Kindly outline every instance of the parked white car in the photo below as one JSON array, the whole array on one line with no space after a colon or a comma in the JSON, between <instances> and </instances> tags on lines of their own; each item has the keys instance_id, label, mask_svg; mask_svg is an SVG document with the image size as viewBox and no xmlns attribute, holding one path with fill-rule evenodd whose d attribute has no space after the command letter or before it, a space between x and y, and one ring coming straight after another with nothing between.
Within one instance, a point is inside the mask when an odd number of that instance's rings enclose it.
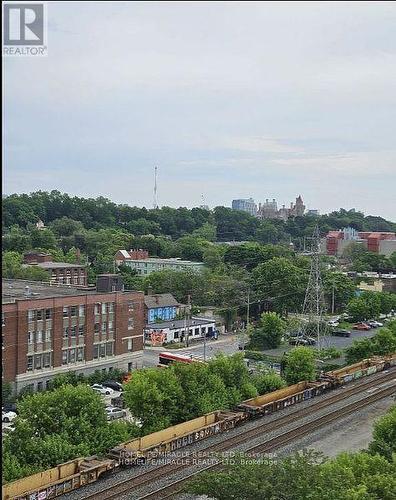
<instances>
[{"instance_id":1,"label":"parked white car","mask_svg":"<svg viewBox=\"0 0 396 500\"><path fill-rule=\"evenodd\" d=\"M107 420L112 420L116 419L123 418L127 415L126 410L119 408L111 406L105 408L106 413L107 417Z\"/></svg>"},{"instance_id":2,"label":"parked white car","mask_svg":"<svg viewBox=\"0 0 396 500\"><path fill-rule=\"evenodd\" d=\"M11 411L2 411L2 422L6 423L10 423L11 422L15 419L17 415L15 412Z\"/></svg>"},{"instance_id":3,"label":"parked white car","mask_svg":"<svg viewBox=\"0 0 396 500\"><path fill-rule=\"evenodd\" d=\"M379 322L375 320L369 320L371 321L367 321L367 324L373 328L382 327L383 327L383 323Z\"/></svg>"},{"instance_id":4,"label":"parked white car","mask_svg":"<svg viewBox=\"0 0 396 500\"><path fill-rule=\"evenodd\" d=\"M328 325L332 327L336 327L339 326L339 321L336 319L331 319L328 321Z\"/></svg>"},{"instance_id":5,"label":"parked white car","mask_svg":"<svg viewBox=\"0 0 396 500\"><path fill-rule=\"evenodd\" d=\"M99 384L94 384L90 387L94 390L102 395L110 395L114 394L115 391L112 389L108 387L105 387Z\"/></svg>"}]
</instances>

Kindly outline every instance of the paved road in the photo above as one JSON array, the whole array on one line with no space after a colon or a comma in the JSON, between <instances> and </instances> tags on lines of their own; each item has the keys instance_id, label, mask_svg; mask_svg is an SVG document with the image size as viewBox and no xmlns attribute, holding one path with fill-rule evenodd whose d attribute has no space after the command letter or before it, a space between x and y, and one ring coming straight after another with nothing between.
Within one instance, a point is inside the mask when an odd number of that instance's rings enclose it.
<instances>
[{"instance_id":1,"label":"paved road","mask_svg":"<svg viewBox=\"0 0 396 500\"><path fill-rule=\"evenodd\" d=\"M236 335L223 335L216 341L208 340L206 343L206 359L209 359L219 352L222 352L227 355L231 355L238 351L238 341ZM145 348L143 355L143 367L157 366L159 353L167 350L166 347L158 347L156 348ZM180 354L188 353L203 359L204 357L204 345L202 341L187 348L183 348L169 351Z\"/></svg>"},{"instance_id":2,"label":"paved road","mask_svg":"<svg viewBox=\"0 0 396 500\"><path fill-rule=\"evenodd\" d=\"M238 347L238 337L235 335L223 335L216 341L207 341L206 346L206 359L209 359L219 352L229 355L239 352ZM327 336L323 338L323 347L335 347L338 349L343 349L351 345L354 340L373 337L378 329L372 329L368 331L359 331L351 330L352 333L350 338ZM156 347L158 348L145 348L143 356L143 367L150 367L157 366L158 362L158 356L160 352L166 351L166 348ZM204 355L204 350L203 341L187 348L172 350L172 352L181 354L188 353L203 359ZM280 355L294 347L285 344L278 348L264 351L264 353L272 355Z\"/></svg>"}]
</instances>

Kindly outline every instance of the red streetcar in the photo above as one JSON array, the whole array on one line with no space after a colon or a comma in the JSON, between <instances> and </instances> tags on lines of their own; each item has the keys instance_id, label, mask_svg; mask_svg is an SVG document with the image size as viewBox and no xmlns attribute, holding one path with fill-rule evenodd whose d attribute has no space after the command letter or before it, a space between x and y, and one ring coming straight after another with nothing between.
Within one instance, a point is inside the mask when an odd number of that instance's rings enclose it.
<instances>
[{"instance_id":1,"label":"red streetcar","mask_svg":"<svg viewBox=\"0 0 396 500\"><path fill-rule=\"evenodd\" d=\"M179 354L167 352L163 352L159 354L159 360L158 367L166 367L171 364L175 362L190 363L199 362L203 362L200 358L195 357L191 354Z\"/></svg>"}]
</instances>

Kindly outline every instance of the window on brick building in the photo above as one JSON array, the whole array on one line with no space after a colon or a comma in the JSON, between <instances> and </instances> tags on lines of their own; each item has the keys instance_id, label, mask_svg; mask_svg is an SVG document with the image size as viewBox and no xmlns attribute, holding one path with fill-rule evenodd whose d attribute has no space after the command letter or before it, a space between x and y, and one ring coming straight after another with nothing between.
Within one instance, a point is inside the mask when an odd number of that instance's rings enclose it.
<instances>
[{"instance_id":1,"label":"window on brick building","mask_svg":"<svg viewBox=\"0 0 396 500\"><path fill-rule=\"evenodd\" d=\"M127 348L128 352L132 352L133 350L133 340L134 339L130 338L128 340Z\"/></svg>"},{"instance_id":2,"label":"window on brick building","mask_svg":"<svg viewBox=\"0 0 396 500\"><path fill-rule=\"evenodd\" d=\"M68 359L69 363L75 363L76 359L76 349L70 349L68 355Z\"/></svg>"},{"instance_id":3,"label":"window on brick building","mask_svg":"<svg viewBox=\"0 0 396 500\"><path fill-rule=\"evenodd\" d=\"M41 310L37 310L36 313L36 317L37 321L41 321L43 318L43 311Z\"/></svg>"},{"instance_id":4,"label":"window on brick building","mask_svg":"<svg viewBox=\"0 0 396 500\"><path fill-rule=\"evenodd\" d=\"M28 321L34 321L35 315L35 311L33 310L28 310Z\"/></svg>"},{"instance_id":5,"label":"window on brick building","mask_svg":"<svg viewBox=\"0 0 396 500\"><path fill-rule=\"evenodd\" d=\"M45 341L47 342L51 342L51 338L52 330L49 328L48 328L45 333Z\"/></svg>"},{"instance_id":6,"label":"window on brick building","mask_svg":"<svg viewBox=\"0 0 396 500\"><path fill-rule=\"evenodd\" d=\"M63 317L65 318L69 316L69 308L67 307L63 307Z\"/></svg>"},{"instance_id":7,"label":"window on brick building","mask_svg":"<svg viewBox=\"0 0 396 500\"><path fill-rule=\"evenodd\" d=\"M98 315L100 314L101 310L101 304L99 303L95 303L94 310L95 314Z\"/></svg>"},{"instance_id":8,"label":"window on brick building","mask_svg":"<svg viewBox=\"0 0 396 500\"><path fill-rule=\"evenodd\" d=\"M37 391L39 392L43 391L44 387L43 386L43 382L38 382L37 385Z\"/></svg>"},{"instance_id":9,"label":"window on brick building","mask_svg":"<svg viewBox=\"0 0 396 500\"><path fill-rule=\"evenodd\" d=\"M95 323L94 326L94 333L96 334L100 333L100 325L99 323Z\"/></svg>"},{"instance_id":10,"label":"window on brick building","mask_svg":"<svg viewBox=\"0 0 396 500\"><path fill-rule=\"evenodd\" d=\"M28 344L33 344L34 340L34 332L30 331L28 333Z\"/></svg>"},{"instance_id":11,"label":"window on brick building","mask_svg":"<svg viewBox=\"0 0 396 500\"><path fill-rule=\"evenodd\" d=\"M33 356L28 356L27 359L27 371L32 371L33 369Z\"/></svg>"},{"instance_id":12,"label":"window on brick building","mask_svg":"<svg viewBox=\"0 0 396 500\"><path fill-rule=\"evenodd\" d=\"M133 301L128 301L128 312L130 312L130 313L134 311L134 305Z\"/></svg>"},{"instance_id":13,"label":"window on brick building","mask_svg":"<svg viewBox=\"0 0 396 500\"><path fill-rule=\"evenodd\" d=\"M70 333L71 337L76 337L76 331L77 327L76 326L72 326L70 329Z\"/></svg>"},{"instance_id":14,"label":"window on brick building","mask_svg":"<svg viewBox=\"0 0 396 500\"><path fill-rule=\"evenodd\" d=\"M84 334L84 325L79 325L78 330L78 332L79 336L83 336Z\"/></svg>"},{"instance_id":15,"label":"window on brick building","mask_svg":"<svg viewBox=\"0 0 396 500\"><path fill-rule=\"evenodd\" d=\"M77 316L77 306L71 306L70 311L71 316L73 317Z\"/></svg>"},{"instance_id":16,"label":"window on brick building","mask_svg":"<svg viewBox=\"0 0 396 500\"><path fill-rule=\"evenodd\" d=\"M113 354L113 349L114 351L113 344L112 342L108 342L106 345L106 355L108 356L112 356Z\"/></svg>"},{"instance_id":17,"label":"window on brick building","mask_svg":"<svg viewBox=\"0 0 396 500\"><path fill-rule=\"evenodd\" d=\"M111 302L109 303L108 304L108 309L109 313L114 313L114 304L115 303Z\"/></svg>"},{"instance_id":18,"label":"window on brick building","mask_svg":"<svg viewBox=\"0 0 396 500\"><path fill-rule=\"evenodd\" d=\"M101 308L102 315L105 315L106 313L106 303L102 303Z\"/></svg>"},{"instance_id":19,"label":"window on brick building","mask_svg":"<svg viewBox=\"0 0 396 500\"><path fill-rule=\"evenodd\" d=\"M46 368L51 366L51 353L44 353L43 356L43 367L45 367Z\"/></svg>"},{"instance_id":20,"label":"window on brick building","mask_svg":"<svg viewBox=\"0 0 396 500\"><path fill-rule=\"evenodd\" d=\"M68 351L66 350L62 350L62 365L66 365L68 361Z\"/></svg>"},{"instance_id":21,"label":"window on brick building","mask_svg":"<svg viewBox=\"0 0 396 500\"><path fill-rule=\"evenodd\" d=\"M36 343L42 343L43 341L43 332L42 330L38 330L36 333Z\"/></svg>"},{"instance_id":22,"label":"window on brick building","mask_svg":"<svg viewBox=\"0 0 396 500\"><path fill-rule=\"evenodd\" d=\"M128 318L128 330L132 330L134 327L134 319L132 318Z\"/></svg>"},{"instance_id":23,"label":"window on brick building","mask_svg":"<svg viewBox=\"0 0 396 500\"><path fill-rule=\"evenodd\" d=\"M106 322L102 322L101 327L102 334L105 334L106 332Z\"/></svg>"},{"instance_id":24,"label":"window on brick building","mask_svg":"<svg viewBox=\"0 0 396 500\"><path fill-rule=\"evenodd\" d=\"M42 358L41 353L40 355L36 355L34 358L34 365L35 369L41 369L42 367Z\"/></svg>"},{"instance_id":25,"label":"window on brick building","mask_svg":"<svg viewBox=\"0 0 396 500\"><path fill-rule=\"evenodd\" d=\"M63 338L68 338L69 334L69 327L64 327L63 330Z\"/></svg>"},{"instance_id":26,"label":"window on brick building","mask_svg":"<svg viewBox=\"0 0 396 500\"><path fill-rule=\"evenodd\" d=\"M114 330L114 325L113 321L109 321L108 324L108 330L111 334Z\"/></svg>"},{"instance_id":27,"label":"window on brick building","mask_svg":"<svg viewBox=\"0 0 396 500\"><path fill-rule=\"evenodd\" d=\"M79 316L81 317L85 316L85 306L83 305L79 305Z\"/></svg>"},{"instance_id":28,"label":"window on brick building","mask_svg":"<svg viewBox=\"0 0 396 500\"><path fill-rule=\"evenodd\" d=\"M100 344L100 356L101 358L106 356L106 348L105 344Z\"/></svg>"},{"instance_id":29,"label":"window on brick building","mask_svg":"<svg viewBox=\"0 0 396 500\"><path fill-rule=\"evenodd\" d=\"M77 351L77 361L83 361L84 359L84 349L83 347L79 347Z\"/></svg>"},{"instance_id":30,"label":"window on brick building","mask_svg":"<svg viewBox=\"0 0 396 500\"><path fill-rule=\"evenodd\" d=\"M93 359L98 359L99 355L99 346L98 344L94 344L93 349Z\"/></svg>"},{"instance_id":31,"label":"window on brick building","mask_svg":"<svg viewBox=\"0 0 396 500\"><path fill-rule=\"evenodd\" d=\"M46 320L51 319L52 315L52 310L50 309L46 309L45 312L45 318L48 319Z\"/></svg>"}]
</instances>

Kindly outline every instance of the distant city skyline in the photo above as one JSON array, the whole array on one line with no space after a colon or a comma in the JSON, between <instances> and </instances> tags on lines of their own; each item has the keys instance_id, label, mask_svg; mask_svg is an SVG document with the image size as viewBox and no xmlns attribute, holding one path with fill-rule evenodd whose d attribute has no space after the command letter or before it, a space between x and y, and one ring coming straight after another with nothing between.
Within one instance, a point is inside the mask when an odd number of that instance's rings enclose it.
<instances>
[{"instance_id":1,"label":"distant city skyline","mask_svg":"<svg viewBox=\"0 0 396 500\"><path fill-rule=\"evenodd\" d=\"M56 190L83 197L105 196L115 202L151 208L153 203L154 166L158 165L158 206L191 207L203 204L230 206L233 198L292 200L300 193L307 207L327 213L344 207L395 221L396 147L394 139L396 118L396 31L396 2L49 2L48 57L4 58L3 129L3 188L6 193Z\"/></svg>"}]
</instances>

